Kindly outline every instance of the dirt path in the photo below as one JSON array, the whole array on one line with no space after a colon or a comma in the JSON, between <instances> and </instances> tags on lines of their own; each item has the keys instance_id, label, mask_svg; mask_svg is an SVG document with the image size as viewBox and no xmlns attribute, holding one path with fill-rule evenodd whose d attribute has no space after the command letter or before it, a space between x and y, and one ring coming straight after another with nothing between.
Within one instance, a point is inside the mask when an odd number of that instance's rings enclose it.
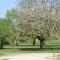
<instances>
[{"instance_id":1,"label":"dirt path","mask_svg":"<svg viewBox=\"0 0 60 60\"><path fill-rule=\"evenodd\" d=\"M53 60L53 53L26 53L22 54L14 55L6 56L2 56L1 55L0 60Z\"/></svg>"}]
</instances>

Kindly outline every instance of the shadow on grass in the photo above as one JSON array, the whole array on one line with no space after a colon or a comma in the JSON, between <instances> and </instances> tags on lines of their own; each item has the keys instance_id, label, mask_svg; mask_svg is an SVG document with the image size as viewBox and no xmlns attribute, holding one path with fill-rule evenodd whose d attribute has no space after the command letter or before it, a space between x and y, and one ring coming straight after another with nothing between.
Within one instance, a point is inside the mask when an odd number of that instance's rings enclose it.
<instances>
[{"instance_id":1,"label":"shadow on grass","mask_svg":"<svg viewBox=\"0 0 60 60\"><path fill-rule=\"evenodd\" d=\"M25 51L49 51L60 50L60 48L42 48L44 49L38 48L21 48L18 50Z\"/></svg>"},{"instance_id":2,"label":"shadow on grass","mask_svg":"<svg viewBox=\"0 0 60 60\"><path fill-rule=\"evenodd\" d=\"M47 45L42 49L38 47L37 46L32 48L33 47L25 48L21 48L18 50L27 51L52 51L56 50L56 51L60 50L60 45Z\"/></svg>"},{"instance_id":3,"label":"shadow on grass","mask_svg":"<svg viewBox=\"0 0 60 60\"><path fill-rule=\"evenodd\" d=\"M4 55L6 54L0 54L0 56Z\"/></svg>"},{"instance_id":4,"label":"shadow on grass","mask_svg":"<svg viewBox=\"0 0 60 60\"><path fill-rule=\"evenodd\" d=\"M59 47L57 46L58 47L54 46L46 46L42 49L38 47L40 46L31 46L27 45L29 46L19 46L21 47L17 46L16 48L12 47L13 48L9 47L7 49L7 47L2 50L7 50L5 49L9 50L13 50L11 49L22 51L52 51L56 50L56 51L60 50L60 45Z\"/></svg>"}]
</instances>

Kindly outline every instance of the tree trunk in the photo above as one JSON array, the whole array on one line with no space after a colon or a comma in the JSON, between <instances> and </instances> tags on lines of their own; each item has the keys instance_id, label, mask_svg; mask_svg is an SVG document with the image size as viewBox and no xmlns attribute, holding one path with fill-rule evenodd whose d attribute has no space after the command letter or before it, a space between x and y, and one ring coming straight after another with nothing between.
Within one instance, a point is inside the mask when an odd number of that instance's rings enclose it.
<instances>
[{"instance_id":1,"label":"tree trunk","mask_svg":"<svg viewBox=\"0 0 60 60\"><path fill-rule=\"evenodd\" d=\"M43 47L41 43L40 42L40 47L42 50Z\"/></svg>"},{"instance_id":2,"label":"tree trunk","mask_svg":"<svg viewBox=\"0 0 60 60\"><path fill-rule=\"evenodd\" d=\"M16 46L18 46L18 42L16 40Z\"/></svg>"},{"instance_id":3,"label":"tree trunk","mask_svg":"<svg viewBox=\"0 0 60 60\"><path fill-rule=\"evenodd\" d=\"M43 49L43 41L40 40L40 48Z\"/></svg>"},{"instance_id":4,"label":"tree trunk","mask_svg":"<svg viewBox=\"0 0 60 60\"><path fill-rule=\"evenodd\" d=\"M34 37L33 46L35 46L35 39Z\"/></svg>"},{"instance_id":5,"label":"tree trunk","mask_svg":"<svg viewBox=\"0 0 60 60\"><path fill-rule=\"evenodd\" d=\"M0 49L3 49L3 40L0 40Z\"/></svg>"}]
</instances>

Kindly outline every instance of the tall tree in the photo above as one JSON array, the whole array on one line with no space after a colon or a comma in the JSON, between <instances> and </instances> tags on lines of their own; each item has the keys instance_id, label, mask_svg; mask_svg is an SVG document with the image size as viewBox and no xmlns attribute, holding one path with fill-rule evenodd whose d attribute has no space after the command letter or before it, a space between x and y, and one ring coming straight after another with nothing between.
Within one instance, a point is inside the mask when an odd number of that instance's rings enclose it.
<instances>
[{"instance_id":1,"label":"tall tree","mask_svg":"<svg viewBox=\"0 0 60 60\"><path fill-rule=\"evenodd\" d=\"M17 11L16 16L17 16L15 21L16 25L15 26L17 30L18 30L21 35L21 32L23 36L28 36L41 35L42 32L46 38L56 38L54 37L59 38L60 34L60 26L59 28L60 24L59 18L60 19L57 15L58 15L56 9L58 8L54 5L56 5L56 1L52 0L47 0L49 1L45 0L19 0L18 3L17 7Z\"/></svg>"}]
</instances>

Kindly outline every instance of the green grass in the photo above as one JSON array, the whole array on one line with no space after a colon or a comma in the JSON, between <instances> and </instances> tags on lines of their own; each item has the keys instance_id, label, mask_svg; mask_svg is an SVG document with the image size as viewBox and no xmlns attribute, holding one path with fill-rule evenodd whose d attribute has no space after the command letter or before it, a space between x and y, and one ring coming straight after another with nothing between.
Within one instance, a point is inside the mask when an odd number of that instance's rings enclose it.
<instances>
[{"instance_id":1,"label":"green grass","mask_svg":"<svg viewBox=\"0 0 60 60\"><path fill-rule=\"evenodd\" d=\"M26 53L30 53L28 52L33 53L31 52L38 53L42 53L40 52L44 53L47 52L45 53L50 52L60 52L60 45L59 47L55 46L52 46L48 45L50 46L45 46L44 49L40 49L40 47L38 46L19 46L11 47L7 48L6 46L3 50L0 50L0 55L6 55L15 54Z\"/></svg>"},{"instance_id":2,"label":"green grass","mask_svg":"<svg viewBox=\"0 0 60 60\"><path fill-rule=\"evenodd\" d=\"M4 46L4 49L0 49L0 56L3 55L18 54L23 53L33 53L31 52L38 53L46 53L50 52L53 53L53 52L57 53L55 52L59 53L60 51L60 40L48 40L50 41L46 41L46 44L43 49L40 49L40 46L36 44L35 46L29 45L25 45L17 46L7 45L9 46Z\"/></svg>"},{"instance_id":3,"label":"green grass","mask_svg":"<svg viewBox=\"0 0 60 60\"><path fill-rule=\"evenodd\" d=\"M46 44L49 45L60 45L60 40L50 40L46 41Z\"/></svg>"}]
</instances>

